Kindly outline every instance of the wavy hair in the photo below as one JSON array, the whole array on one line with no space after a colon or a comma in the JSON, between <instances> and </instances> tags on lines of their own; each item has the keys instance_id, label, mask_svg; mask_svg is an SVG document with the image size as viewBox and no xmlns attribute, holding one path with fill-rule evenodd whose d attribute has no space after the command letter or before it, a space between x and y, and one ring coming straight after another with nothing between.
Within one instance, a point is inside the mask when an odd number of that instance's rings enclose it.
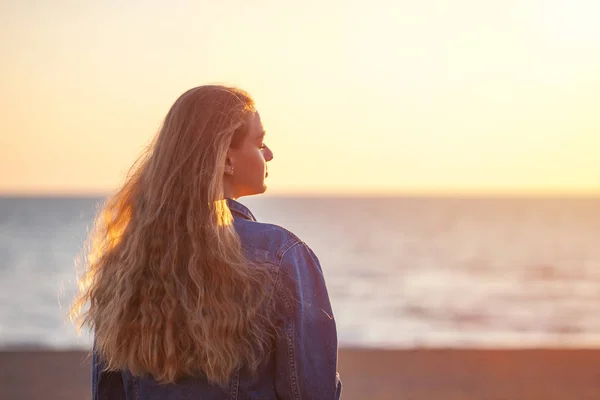
<instances>
[{"instance_id":1,"label":"wavy hair","mask_svg":"<svg viewBox=\"0 0 600 400\"><path fill-rule=\"evenodd\" d=\"M220 86L200 86L187 91L178 98L169 111L157 136L131 169L122 188L106 202L98 214L86 245L83 259L84 273L80 281L80 289L71 309L71 316L80 328L87 327L94 331L95 348L110 370L127 369L137 376L149 375L160 383L175 382L182 378L204 374L210 382L224 385L237 368L247 367L252 371L256 370L271 340L269 296L266 289L274 279L267 267L252 264L244 256L240 241L232 224L232 215L224 199L223 180L227 149L241 142L247 131L247 121L255 109L253 99L243 90Z\"/></svg>"}]
</instances>

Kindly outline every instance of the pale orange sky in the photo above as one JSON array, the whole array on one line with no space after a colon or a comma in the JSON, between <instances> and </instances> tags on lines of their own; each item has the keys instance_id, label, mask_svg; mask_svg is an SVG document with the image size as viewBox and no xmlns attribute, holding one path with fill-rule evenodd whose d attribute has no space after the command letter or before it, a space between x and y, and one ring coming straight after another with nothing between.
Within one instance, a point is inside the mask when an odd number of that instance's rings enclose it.
<instances>
[{"instance_id":1,"label":"pale orange sky","mask_svg":"<svg viewBox=\"0 0 600 400\"><path fill-rule=\"evenodd\" d=\"M240 86L254 94L276 158L270 165L269 187L272 194L321 193L505 192L599 193L600 185L600 1L556 0L321 1L103 1L0 0L0 85L0 193L105 193L115 189L145 144L150 141L171 104L186 89L204 83L222 83Z\"/></svg>"}]
</instances>

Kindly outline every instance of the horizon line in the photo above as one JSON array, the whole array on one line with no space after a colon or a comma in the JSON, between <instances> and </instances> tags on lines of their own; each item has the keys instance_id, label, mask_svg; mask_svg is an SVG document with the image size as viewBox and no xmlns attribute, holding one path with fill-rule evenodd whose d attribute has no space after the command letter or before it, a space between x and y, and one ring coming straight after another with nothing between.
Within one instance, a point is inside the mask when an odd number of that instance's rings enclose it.
<instances>
[{"instance_id":1,"label":"horizon line","mask_svg":"<svg viewBox=\"0 0 600 400\"><path fill-rule=\"evenodd\" d=\"M247 198L265 197L270 198L600 198L600 190L580 191L549 191L499 190L495 191L489 190L456 190L426 191L422 190L390 191L368 191L364 192L352 191L277 191L242 197ZM0 198L107 198L115 193L110 191L33 191L0 191Z\"/></svg>"}]
</instances>

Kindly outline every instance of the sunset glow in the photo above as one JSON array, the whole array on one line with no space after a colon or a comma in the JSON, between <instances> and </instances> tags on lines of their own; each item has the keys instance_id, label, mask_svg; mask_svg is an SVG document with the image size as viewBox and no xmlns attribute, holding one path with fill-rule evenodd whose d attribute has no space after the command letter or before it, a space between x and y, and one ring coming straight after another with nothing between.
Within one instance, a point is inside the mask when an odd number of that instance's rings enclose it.
<instances>
[{"instance_id":1,"label":"sunset glow","mask_svg":"<svg viewBox=\"0 0 600 400\"><path fill-rule=\"evenodd\" d=\"M66 1L57 3L46 1L0 2L1 94L0 193L105 193L114 190L123 180L128 169L157 130L170 105L185 89L205 83L221 83L243 87L255 96L275 157L269 168L268 186L270 194L506 193L600 194L600 7L595 0L431 1L325 1L283 2L279 1L169 2Z\"/></svg>"}]
</instances>

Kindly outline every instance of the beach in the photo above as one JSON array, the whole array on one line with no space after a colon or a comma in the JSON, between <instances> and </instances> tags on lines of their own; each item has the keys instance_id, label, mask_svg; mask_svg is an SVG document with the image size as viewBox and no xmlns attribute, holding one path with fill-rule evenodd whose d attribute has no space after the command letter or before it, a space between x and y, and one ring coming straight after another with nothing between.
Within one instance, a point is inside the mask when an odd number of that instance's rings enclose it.
<instances>
[{"instance_id":1,"label":"beach","mask_svg":"<svg viewBox=\"0 0 600 400\"><path fill-rule=\"evenodd\" d=\"M574 400L600 399L600 349L471 350L465 349L399 350L343 348L339 351L339 370L343 385L343 400L442 399L456 400L463 399L507 400L512 399ZM0 400L87 400L91 399L90 359L85 351L19 350L0 351Z\"/></svg>"}]
</instances>

